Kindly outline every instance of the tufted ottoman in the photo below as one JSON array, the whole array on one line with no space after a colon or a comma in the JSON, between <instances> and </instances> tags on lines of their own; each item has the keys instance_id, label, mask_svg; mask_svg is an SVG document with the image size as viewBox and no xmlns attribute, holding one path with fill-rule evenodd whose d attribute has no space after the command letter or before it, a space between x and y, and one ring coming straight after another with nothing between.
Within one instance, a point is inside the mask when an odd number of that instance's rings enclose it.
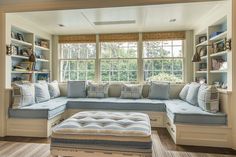
<instances>
[{"instance_id":1,"label":"tufted ottoman","mask_svg":"<svg viewBox=\"0 0 236 157\"><path fill-rule=\"evenodd\" d=\"M126 112L114 112L92 111L86 111L84 112L80 112L74 115L57 126L53 130L51 141L51 154L55 156L65 156L94 157L98 157L113 156L118 157L122 156L143 157L152 157L152 149L151 130L150 121L148 115L142 113Z\"/></svg>"}]
</instances>

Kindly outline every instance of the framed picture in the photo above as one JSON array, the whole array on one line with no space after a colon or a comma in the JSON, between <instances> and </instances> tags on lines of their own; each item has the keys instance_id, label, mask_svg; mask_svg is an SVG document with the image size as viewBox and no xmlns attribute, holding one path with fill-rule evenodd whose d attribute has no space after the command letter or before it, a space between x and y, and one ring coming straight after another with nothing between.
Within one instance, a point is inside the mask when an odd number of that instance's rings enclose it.
<instances>
[{"instance_id":1,"label":"framed picture","mask_svg":"<svg viewBox=\"0 0 236 157\"><path fill-rule=\"evenodd\" d=\"M14 45L11 45L11 54L14 55L18 55L19 53L19 47Z\"/></svg>"},{"instance_id":2,"label":"framed picture","mask_svg":"<svg viewBox=\"0 0 236 157\"><path fill-rule=\"evenodd\" d=\"M28 58L29 54L29 50L25 48L20 50L20 55L27 56Z\"/></svg>"},{"instance_id":3,"label":"framed picture","mask_svg":"<svg viewBox=\"0 0 236 157\"><path fill-rule=\"evenodd\" d=\"M24 39L23 34L17 33L17 39L23 41L24 41Z\"/></svg>"},{"instance_id":4,"label":"framed picture","mask_svg":"<svg viewBox=\"0 0 236 157\"><path fill-rule=\"evenodd\" d=\"M11 32L11 38L15 39L16 37L16 36L15 32Z\"/></svg>"},{"instance_id":5,"label":"framed picture","mask_svg":"<svg viewBox=\"0 0 236 157\"><path fill-rule=\"evenodd\" d=\"M44 40L41 40L40 42L40 46L45 48L49 48L48 42Z\"/></svg>"},{"instance_id":6,"label":"framed picture","mask_svg":"<svg viewBox=\"0 0 236 157\"><path fill-rule=\"evenodd\" d=\"M199 43L201 43L207 40L207 36L203 36L199 37Z\"/></svg>"}]
</instances>

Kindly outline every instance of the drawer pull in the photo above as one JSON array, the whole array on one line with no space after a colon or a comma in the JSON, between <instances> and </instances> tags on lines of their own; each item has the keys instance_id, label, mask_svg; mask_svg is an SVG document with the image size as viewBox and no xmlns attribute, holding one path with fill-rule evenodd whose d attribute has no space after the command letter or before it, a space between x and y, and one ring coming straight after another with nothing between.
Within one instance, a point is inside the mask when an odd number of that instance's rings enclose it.
<instances>
[{"instance_id":1,"label":"drawer pull","mask_svg":"<svg viewBox=\"0 0 236 157\"><path fill-rule=\"evenodd\" d=\"M169 126L171 126L171 124L169 122L165 123Z\"/></svg>"},{"instance_id":2,"label":"drawer pull","mask_svg":"<svg viewBox=\"0 0 236 157\"><path fill-rule=\"evenodd\" d=\"M149 119L152 121L157 121L157 119Z\"/></svg>"}]
</instances>

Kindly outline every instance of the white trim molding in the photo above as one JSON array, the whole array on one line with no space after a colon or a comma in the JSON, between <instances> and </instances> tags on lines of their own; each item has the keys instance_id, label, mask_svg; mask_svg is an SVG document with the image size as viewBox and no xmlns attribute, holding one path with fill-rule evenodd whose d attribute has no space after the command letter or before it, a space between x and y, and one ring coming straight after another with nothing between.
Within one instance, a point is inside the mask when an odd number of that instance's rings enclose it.
<instances>
[{"instance_id":1,"label":"white trim molding","mask_svg":"<svg viewBox=\"0 0 236 157\"><path fill-rule=\"evenodd\" d=\"M5 122L6 124L5 115L5 75L6 77L5 73L6 69L5 68L5 61L6 46L5 42L6 38L5 34L6 20L6 14L2 11L0 9L0 59L1 57L0 66L0 75L1 73L0 82L0 137L5 136Z\"/></svg>"}]
</instances>

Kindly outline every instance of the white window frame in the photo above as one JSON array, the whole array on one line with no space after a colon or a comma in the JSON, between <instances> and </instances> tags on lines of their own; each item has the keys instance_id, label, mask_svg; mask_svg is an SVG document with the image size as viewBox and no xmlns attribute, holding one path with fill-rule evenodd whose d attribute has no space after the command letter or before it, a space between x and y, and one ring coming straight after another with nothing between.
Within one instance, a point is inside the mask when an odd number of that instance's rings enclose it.
<instances>
[{"instance_id":1,"label":"white window frame","mask_svg":"<svg viewBox=\"0 0 236 157\"><path fill-rule=\"evenodd\" d=\"M101 43L103 43L99 41L99 35L96 35L96 58L94 59L78 59L81 60L90 60L95 61L95 76L94 81L97 82L102 82L101 77L101 63L102 59L123 59L136 59L137 61L137 81L132 81L132 83L142 83L146 82L144 79L144 61L147 59L155 60L156 59L162 59L160 60L167 59L173 59L171 60L177 59L181 59L183 60L182 71L182 82L186 82L186 58L186 51L185 53L186 44L185 40L182 40L182 57L158 57L148 58L144 58L143 51L143 46L142 33L139 33L139 41L137 41L137 58L101 58ZM62 82L61 70L62 72L61 66L62 60L78 60L76 59L65 59L61 58L62 49L61 48L62 45L60 45L59 48L59 78L60 82ZM128 83L130 82L122 81L114 81L115 82L121 82ZM112 83L113 81L112 81L108 81Z\"/></svg>"}]
</instances>

